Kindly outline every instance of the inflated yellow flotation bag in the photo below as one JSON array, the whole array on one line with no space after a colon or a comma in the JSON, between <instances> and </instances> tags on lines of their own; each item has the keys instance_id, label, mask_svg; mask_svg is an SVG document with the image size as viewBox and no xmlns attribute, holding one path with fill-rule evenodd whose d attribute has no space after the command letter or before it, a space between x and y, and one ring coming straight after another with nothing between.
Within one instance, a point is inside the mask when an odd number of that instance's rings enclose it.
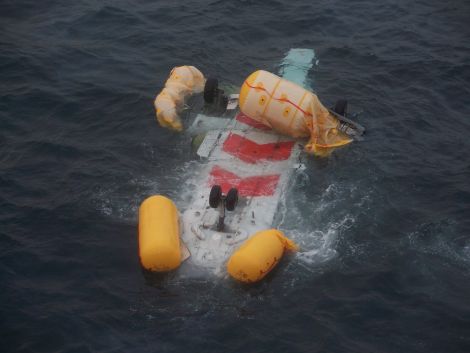
<instances>
[{"instance_id":1,"label":"inflated yellow flotation bag","mask_svg":"<svg viewBox=\"0 0 470 353\"><path fill-rule=\"evenodd\" d=\"M205 80L204 76L195 66L180 66L172 69L170 76L165 83L165 87L157 96L154 103L157 119L160 125L177 131L181 131L183 127L180 119L178 115L178 110L180 109L185 98L189 95L202 92L204 88Z\"/></svg>"},{"instance_id":2,"label":"inflated yellow flotation bag","mask_svg":"<svg viewBox=\"0 0 470 353\"><path fill-rule=\"evenodd\" d=\"M251 74L244 82L241 89L239 99L240 110L248 116L270 127L279 132L296 138L303 137L310 137L309 141L305 148L307 152L322 156L328 155L336 148L352 142L353 140L337 129L339 122L321 103L315 94L294 83L283 79L266 71L260 70Z\"/></svg>"},{"instance_id":3,"label":"inflated yellow flotation bag","mask_svg":"<svg viewBox=\"0 0 470 353\"><path fill-rule=\"evenodd\" d=\"M163 196L158 195L147 198L142 204L139 209L139 253L141 264L145 269L152 271L163 272L172 270L178 267L181 262L181 256L179 232L179 225L178 212L174 203L169 199Z\"/></svg>"},{"instance_id":4,"label":"inflated yellow flotation bag","mask_svg":"<svg viewBox=\"0 0 470 353\"><path fill-rule=\"evenodd\" d=\"M251 283L259 281L271 271L277 264L282 257L285 249L293 251L297 251L298 247L294 242L286 237L281 231L275 229L271 229L258 232L244 242L241 246L230 258L227 265L227 270L232 277L242 282Z\"/></svg>"}]
</instances>

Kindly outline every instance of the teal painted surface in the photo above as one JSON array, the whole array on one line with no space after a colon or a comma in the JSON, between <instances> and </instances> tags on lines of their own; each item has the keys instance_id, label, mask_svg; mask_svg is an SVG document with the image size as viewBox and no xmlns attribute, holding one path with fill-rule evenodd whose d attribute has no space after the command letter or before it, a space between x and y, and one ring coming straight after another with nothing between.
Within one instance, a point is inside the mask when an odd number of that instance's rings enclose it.
<instances>
[{"instance_id":1,"label":"teal painted surface","mask_svg":"<svg viewBox=\"0 0 470 353\"><path fill-rule=\"evenodd\" d=\"M313 65L313 61L315 58L315 53L313 49L305 49L293 48L295 49L290 49L287 55L284 59L281 64L280 74L283 78L307 88L307 76L309 71Z\"/></svg>"}]
</instances>

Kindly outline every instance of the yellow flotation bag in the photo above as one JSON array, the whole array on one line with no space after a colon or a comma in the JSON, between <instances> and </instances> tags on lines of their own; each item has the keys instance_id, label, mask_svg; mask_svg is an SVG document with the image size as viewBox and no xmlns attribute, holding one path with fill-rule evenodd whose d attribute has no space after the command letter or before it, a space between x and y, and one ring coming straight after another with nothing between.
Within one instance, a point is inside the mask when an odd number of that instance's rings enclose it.
<instances>
[{"instance_id":1,"label":"yellow flotation bag","mask_svg":"<svg viewBox=\"0 0 470 353\"><path fill-rule=\"evenodd\" d=\"M281 231L274 229L261 231L256 233L242 244L240 248L231 256L227 264L227 270L232 277L242 282L251 283L259 281L271 271L275 267L282 257L285 249L293 251L297 251L298 247L294 242L286 237Z\"/></svg>"},{"instance_id":2,"label":"yellow flotation bag","mask_svg":"<svg viewBox=\"0 0 470 353\"><path fill-rule=\"evenodd\" d=\"M195 93L199 93L204 90L205 80L204 76L195 66L182 66L173 68L165 84L165 88L157 95L154 104L156 111L157 120L161 126L172 129L177 131L181 131L183 127L180 119L178 115L178 111L183 104L185 98L190 95Z\"/></svg>"},{"instance_id":3,"label":"yellow flotation bag","mask_svg":"<svg viewBox=\"0 0 470 353\"><path fill-rule=\"evenodd\" d=\"M336 148L352 142L353 140L337 129L339 122L322 104L315 94L294 83L283 79L266 71L260 70L251 74L244 82L241 89L239 99L240 110L248 116L270 127L279 132L296 138L303 137L310 137L309 141L305 148L306 152L321 156L328 155Z\"/></svg>"},{"instance_id":4,"label":"yellow flotation bag","mask_svg":"<svg viewBox=\"0 0 470 353\"><path fill-rule=\"evenodd\" d=\"M141 265L147 270L159 272L166 272L177 268L181 262L181 256L179 232L179 225L178 212L174 203L169 199L160 195L150 197L143 201L139 209L139 253Z\"/></svg>"}]
</instances>

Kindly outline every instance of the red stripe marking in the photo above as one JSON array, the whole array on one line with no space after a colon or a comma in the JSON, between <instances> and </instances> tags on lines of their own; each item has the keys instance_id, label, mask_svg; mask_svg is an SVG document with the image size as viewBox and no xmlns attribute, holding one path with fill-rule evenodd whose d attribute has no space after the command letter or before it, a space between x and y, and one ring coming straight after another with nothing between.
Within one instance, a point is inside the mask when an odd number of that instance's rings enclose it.
<instances>
[{"instance_id":1,"label":"red stripe marking","mask_svg":"<svg viewBox=\"0 0 470 353\"><path fill-rule=\"evenodd\" d=\"M220 185L224 193L227 193L229 189L233 187L237 188L240 196L270 196L274 194L280 177L280 175L272 175L254 176L245 178L241 178L235 174L228 171L218 166L214 166L210 173L209 181L209 185Z\"/></svg>"},{"instance_id":2,"label":"red stripe marking","mask_svg":"<svg viewBox=\"0 0 470 353\"><path fill-rule=\"evenodd\" d=\"M272 130L270 127L260 122L253 119L241 112L236 116L236 118L237 120L245 124L261 130Z\"/></svg>"},{"instance_id":3,"label":"red stripe marking","mask_svg":"<svg viewBox=\"0 0 470 353\"><path fill-rule=\"evenodd\" d=\"M273 143L259 144L237 134L230 133L223 145L223 151L224 151L236 157L245 162L253 164L261 160L279 161L288 159L291 153L294 141L289 141Z\"/></svg>"}]
</instances>

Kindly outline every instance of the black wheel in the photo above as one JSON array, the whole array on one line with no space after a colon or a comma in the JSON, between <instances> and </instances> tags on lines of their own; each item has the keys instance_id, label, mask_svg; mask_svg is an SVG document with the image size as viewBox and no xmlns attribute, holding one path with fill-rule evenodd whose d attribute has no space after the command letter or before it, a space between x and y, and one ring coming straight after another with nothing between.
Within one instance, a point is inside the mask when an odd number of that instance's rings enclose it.
<instances>
[{"instance_id":1,"label":"black wheel","mask_svg":"<svg viewBox=\"0 0 470 353\"><path fill-rule=\"evenodd\" d=\"M341 99L336 102L333 111L342 116L346 116L347 112L347 107L348 103L347 100Z\"/></svg>"},{"instance_id":2,"label":"black wheel","mask_svg":"<svg viewBox=\"0 0 470 353\"><path fill-rule=\"evenodd\" d=\"M235 188L231 188L227 194L225 201L225 205L227 210L229 211L233 211L235 207L238 202L238 190Z\"/></svg>"},{"instance_id":3,"label":"black wheel","mask_svg":"<svg viewBox=\"0 0 470 353\"><path fill-rule=\"evenodd\" d=\"M208 78L206 81L204 89L204 101L207 103L213 103L217 96L218 86L218 80L214 78Z\"/></svg>"},{"instance_id":4,"label":"black wheel","mask_svg":"<svg viewBox=\"0 0 470 353\"><path fill-rule=\"evenodd\" d=\"M209 199L209 203L210 207L215 208L217 208L221 201L222 197L222 190L220 186L221 185L213 185L210 192Z\"/></svg>"}]
</instances>

